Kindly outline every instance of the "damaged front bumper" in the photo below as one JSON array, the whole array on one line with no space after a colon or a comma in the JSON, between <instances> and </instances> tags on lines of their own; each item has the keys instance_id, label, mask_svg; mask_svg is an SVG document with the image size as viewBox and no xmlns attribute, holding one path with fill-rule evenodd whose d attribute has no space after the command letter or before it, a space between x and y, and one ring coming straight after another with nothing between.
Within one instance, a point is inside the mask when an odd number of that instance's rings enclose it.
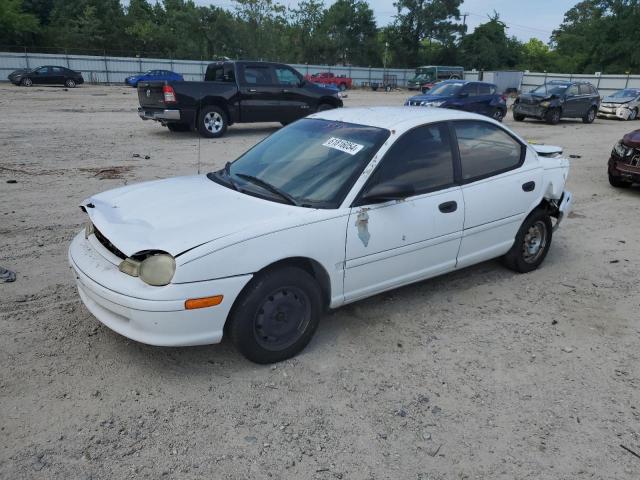
<instances>
[{"instance_id":1,"label":"damaged front bumper","mask_svg":"<svg viewBox=\"0 0 640 480\"><path fill-rule=\"evenodd\" d=\"M598 117L605 118L627 120L631 117L633 110L629 105L624 104L622 105L601 105L598 111Z\"/></svg>"},{"instance_id":2,"label":"damaged front bumper","mask_svg":"<svg viewBox=\"0 0 640 480\"><path fill-rule=\"evenodd\" d=\"M571 192L565 190L562 195L558 200L554 202L556 208L552 215L558 219L553 227L554 231L558 229L563 219L571 212L573 203L573 197Z\"/></svg>"}]
</instances>

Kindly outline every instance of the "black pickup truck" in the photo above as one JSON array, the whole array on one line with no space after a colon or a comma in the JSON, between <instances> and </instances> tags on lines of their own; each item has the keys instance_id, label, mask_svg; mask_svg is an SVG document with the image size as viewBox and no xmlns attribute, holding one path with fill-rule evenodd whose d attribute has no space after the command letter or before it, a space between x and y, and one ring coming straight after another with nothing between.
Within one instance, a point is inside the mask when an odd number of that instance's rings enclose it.
<instances>
[{"instance_id":1,"label":"black pickup truck","mask_svg":"<svg viewBox=\"0 0 640 480\"><path fill-rule=\"evenodd\" d=\"M286 65L266 62L226 61L209 64L203 81L182 81L170 82L162 81L140 82L137 87L140 106L138 112L141 119L158 121L173 131L197 130L202 136L213 138L221 137L232 123L279 122L284 125L315 112L344 106L338 94L333 91L306 81L300 73Z\"/></svg>"}]
</instances>

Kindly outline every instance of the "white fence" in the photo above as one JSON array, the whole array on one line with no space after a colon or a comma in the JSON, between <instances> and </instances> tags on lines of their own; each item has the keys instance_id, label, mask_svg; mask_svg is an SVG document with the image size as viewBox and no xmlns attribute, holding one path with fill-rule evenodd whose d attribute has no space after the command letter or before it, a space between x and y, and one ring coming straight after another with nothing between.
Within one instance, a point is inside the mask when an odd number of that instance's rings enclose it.
<instances>
[{"instance_id":1,"label":"white fence","mask_svg":"<svg viewBox=\"0 0 640 480\"><path fill-rule=\"evenodd\" d=\"M123 83L126 77L154 69L172 70L182 74L186 80L201 80L210 61L182 60L151 58L96 56L53 54L0 52L0 80L6 79L8 74L19 68L32 68L42 65L61 65L82 72L86 82L94 83ZM579 75L548 73L524 72L519 90L527 92L548 80L587 80L597 87L603 97L617 90L628 87L640 88L640 75ZM393 69L292 64L300 73L307 74L330 71L338 75L346 75L352 78L356 87L382 81L385 75L395 76L398 86L405 87L407 82L414 74L412 69ZM480 71L465 72L465 78L473 80L480 78ZM488 72L484 72L485 80L495 78Z\"/></svg>"}]
</instances>

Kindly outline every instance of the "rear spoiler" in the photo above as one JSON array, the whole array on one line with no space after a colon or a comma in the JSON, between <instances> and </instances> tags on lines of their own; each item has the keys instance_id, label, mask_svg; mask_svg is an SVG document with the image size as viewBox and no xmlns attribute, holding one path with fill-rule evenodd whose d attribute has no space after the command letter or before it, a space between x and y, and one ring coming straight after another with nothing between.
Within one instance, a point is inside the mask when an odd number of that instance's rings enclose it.
<instances>
[{"instance_id":1,"label":"rear spoiler","mask_svg":"<svg viewBox=\"0 0 640 480\"><path fill-rule=\"evenodd\" d=\"M539 144L529 144L536 152L539 156L548 157L552 157L560 155L563 153L563 148L558 146L547 145Z\"/></svg>"}]
</instances>

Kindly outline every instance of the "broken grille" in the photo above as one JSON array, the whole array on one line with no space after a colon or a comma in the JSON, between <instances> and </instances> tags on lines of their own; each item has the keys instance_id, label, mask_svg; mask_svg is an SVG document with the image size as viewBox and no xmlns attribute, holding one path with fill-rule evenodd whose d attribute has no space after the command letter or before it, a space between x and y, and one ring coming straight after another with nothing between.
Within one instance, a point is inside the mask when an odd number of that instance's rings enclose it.
<instances>
[{"instance_id":1,"label":"broken grille","mask_svg":"<svg viewBox=\"0 0 640 480\"><path fill-rule=\"evenodd\" d=\"M105 248L118 257L122 259L127 259L126 255L123 253L104 236L94 225L94 233L97 239Z\"/></svg>"}]
</instances>

